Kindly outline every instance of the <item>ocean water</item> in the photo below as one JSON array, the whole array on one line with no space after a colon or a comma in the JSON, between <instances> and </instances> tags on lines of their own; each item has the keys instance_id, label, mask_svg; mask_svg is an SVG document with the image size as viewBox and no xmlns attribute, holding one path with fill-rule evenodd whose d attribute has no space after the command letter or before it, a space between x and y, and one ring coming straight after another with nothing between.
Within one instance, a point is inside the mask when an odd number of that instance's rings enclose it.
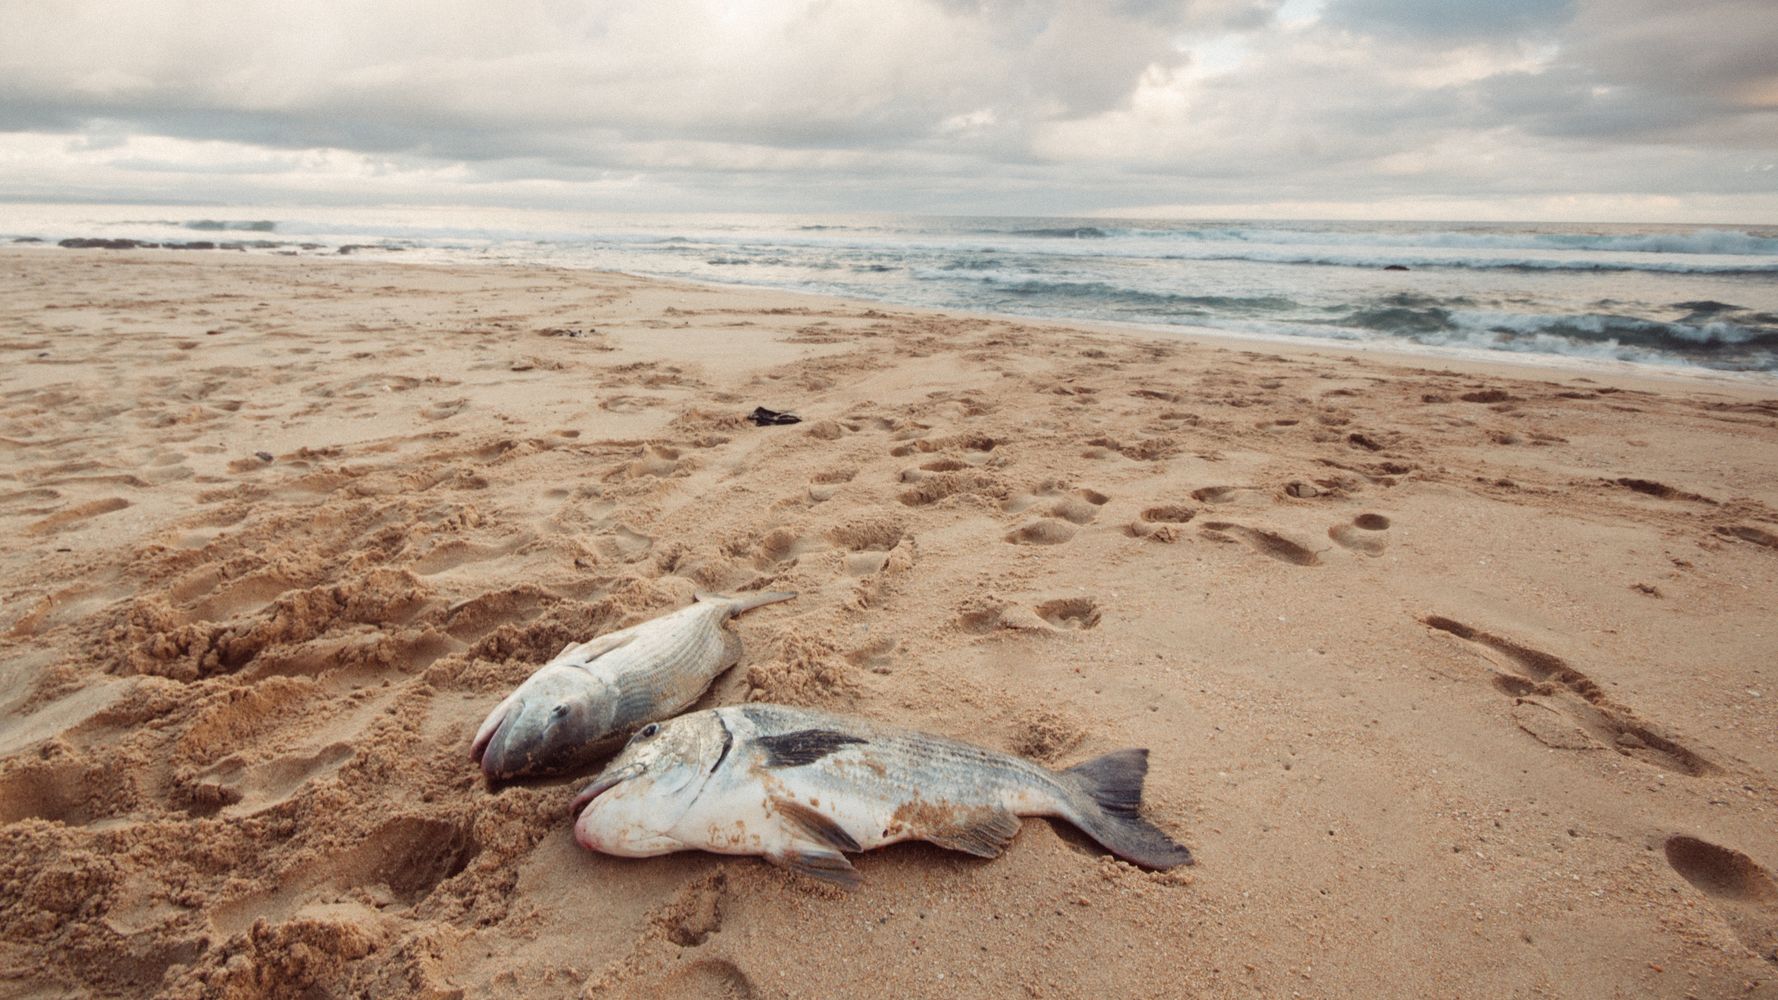
<instances>
[{"instance_id":1,"label":"ocean water","mask_svg":"<svg viewBox=\"0 0 1778 1000\"><path fill-rule=\"evenodd\" d=\"M169 241L240 241L247 251L381 258L596 268L654 276L842 295L893 304L1026 316L1221 330L1251 336L1420 345L1430 350L1490 350L1744 371L1778 371L1778 226L1216 221L984 217L599 215L480 208L404 209L61 205L0 205L0 241L89 237Z\"/></svg>"}]
</instances>

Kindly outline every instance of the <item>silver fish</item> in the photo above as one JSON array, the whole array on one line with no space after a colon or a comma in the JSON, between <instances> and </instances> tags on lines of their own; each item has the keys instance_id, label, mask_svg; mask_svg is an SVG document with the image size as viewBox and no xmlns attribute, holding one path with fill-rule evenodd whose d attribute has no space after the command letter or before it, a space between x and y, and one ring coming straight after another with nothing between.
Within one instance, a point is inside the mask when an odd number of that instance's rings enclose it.
<instances>
[{"instance_id":1,"label":"silver fish","mask_svg":"<svg viewBox=\"0 0 1778 1000\"><path fill-rule=\"evenodd\" d=\"M488 714L474 738L470 754L491 780L561 770L588 762L601 741L652 720L668 717L696 700L716 676L739 661L742 649L739 638L722 626L729 618L760 606L794 598L794 592L761 592L735 596L699 593L695 603L672 613L567 648L539 669Z\"/></svg>"},{"instance_id":2,"label":"silver fish","mask_svg":"<svg viewBox=\"0 0 1778 1000\"><path fill-rule=\"evenodd\" d=\"M1022 815L1063 818L1122 859L1156 870L1192 863L1190 851L1138 815L1148 758L1146 749L1119 750L1058 772L1025 759L942 737L880 725L867 720L777 705L747 704L698 712L641 727L623 750L573 802L575 840L591 850L635 858L692 849L760 856L789 869L852 888L858 877L844 854L913 839L984 857L997 857L1020 829Z\"/></svg>"}]
</instances>

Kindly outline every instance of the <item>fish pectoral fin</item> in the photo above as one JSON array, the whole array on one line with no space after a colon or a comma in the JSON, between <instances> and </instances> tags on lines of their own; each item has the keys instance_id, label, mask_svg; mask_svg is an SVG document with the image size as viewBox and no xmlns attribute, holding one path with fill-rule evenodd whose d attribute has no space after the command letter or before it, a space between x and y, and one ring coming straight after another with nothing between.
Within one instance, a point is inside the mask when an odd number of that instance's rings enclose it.
<instances>
[{"instance_id":1,"label":"fish pectoral fin","mask_svg":"<svg viewBox=\"0 0 1778 1000\"><path fill-rule=\"evenodd\" d=\"M1016 814L1002 807L983 811L973 811L951 825L925 833L920 838L939 846L985 858L996 858L1004 851L1021 827L1021 820Z\"/></svg>"},{"instance_id":2,"label":"fish pectoral fin","mask_svg":"<svg viewBox=\"0 0 1778 1000\"><path fill-rule=\"evenodd\" d=\"M636 633L626 630L598 637L587 642L578 644L571 644L558 655L557 660L572 657L583 663L588 663L627 644L636 638Z\"/></svg>"},{"instance_id":3,"label":"fish pectoral fin","mask_svg":"<svg viewBox=\"0 0 1778 1000\"><path fill-rule=\"evenodd\" d=\"M860 879L856 871L842 853L808 845L808 847L793 847L785 852L766 856L768 861L785 869L850 890L858 888Z\"/></svg>"},{"instance_id":4,"label":"fish pectoral fin","mask_svg":"<svg viewBox=\"0 0 1778 1000\"><path fill-rule=\"evenodd\" d=\"M862 850L858 842L832 819L811 807L790 799L774 796L771 800L773 806L795 831L818 843L839 851L857 852Z\"/></svg>"}]
</instances>

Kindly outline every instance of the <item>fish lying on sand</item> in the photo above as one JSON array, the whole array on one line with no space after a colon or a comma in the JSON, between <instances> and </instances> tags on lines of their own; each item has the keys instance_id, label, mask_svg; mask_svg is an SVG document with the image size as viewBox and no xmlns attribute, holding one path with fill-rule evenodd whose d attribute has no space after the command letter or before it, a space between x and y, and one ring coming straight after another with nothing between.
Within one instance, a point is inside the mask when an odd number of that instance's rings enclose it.
<instances>
[{"instance_id":1,"label":"fish lying on sand","mask_svg":"<svg viewBox=\"0 0 1778 1000\"><path fill-rule=\"evenodd\" d=\"M1020 816L1054 816L1073 824L1113 854L1145 868L1162 869L1193 863L1190 851L1138 815L1148 754L1142 748L1117 751L1056 772L1019 757L928 734L880 725L868 720L778 705L750 704L711 709L644 726L573 803L575 840L591 850L637 858L691 849L761 856L787 868L851 888L858 879L845 854L906 840L921 840L984 857L997 857L1021 827Z\"/></svg>"},{"instance_id":2,"label":"fish lying on sand","mask_svg":"<svg viewBox=\"0 0 1778 1000\"><path fill-rule=\"evenodd\" d=\"M699 593L694 604L658 618L578 644L571 644L532 675L488 715L475 737L470 754L491 780L563 770L589 762L606 738L628 732L642 723L667 717L695 701L715 677L739 661L742 649L739 638L723 626L729 618L760 606L794 598L791 592L761 592L735 596Z\"/></svg>"}]
</instances>

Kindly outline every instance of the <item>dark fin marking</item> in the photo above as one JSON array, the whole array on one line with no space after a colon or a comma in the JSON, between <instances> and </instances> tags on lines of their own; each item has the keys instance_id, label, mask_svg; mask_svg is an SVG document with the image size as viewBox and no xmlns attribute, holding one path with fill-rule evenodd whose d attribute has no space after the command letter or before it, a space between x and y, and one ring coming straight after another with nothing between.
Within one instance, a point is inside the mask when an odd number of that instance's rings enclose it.
<instances>
[{"instance_id":1,"label":"dark fin marking","mask_svg":"<svg viewBox=\"0 0 1778 1000\"><path fill-rule=\"evenodd\" d=\"M866 743L862 738L830 730L806 729L778 735L758 737L757 741L767 752L766 767L787 768L808 765L849 745Z\"/></svg>"},{"instance_id":2,"label":"dark fin marking","mask_svg":"<svg viewBox=\"0 0 1778 1000\"><path fill-rule=\"evenodd\" d=\"M841 853L818 849L793 849L783 855L768 855L767 860L788 870L850 890L856 890L860 884L860 878L850 862Z\"/></svg>"},{"instance_id":3,"label":"dark fin marking","mask_svg":"<svg viewBox=\"0 0 1778 1000\"><path fill-rule=\"evenodd\" d=\"M733 735L720 713L714 713L723 733L723 742L718 757L708 773L713 775L726 758L733 746Z\"/></svg>"},{"instance_id":4,"label":"dark fin marking","mask_svg":"<svg viewBox=\"0 0 1778 1000\"><path fill-rule=\"evenodd\" d=\"M814 841L840 851L858 852L862 849L855 839L833 820L812 807L787 798L773 797L770 802L791 824L795 829Z\"/></svg>"},{"instance_id":5,"label":"dark fin marking","mask_svg":"<svg viewBox=\"0 0 1778 1000\"><path fill-rule=\"evenodd\" d=\"M996 858L1003 852L1022 826L1018 816L1005 809L994 808L984 812L973 812L950 829L924 834L922 839L942 847L985 858Z\"/></svg>"},{"instance_id":6,"label":"dark fin marking","mask_svg":"<svg viewBox=\"0 0 1778 1000\"><path fill-rule=\"evenodd\" d=\"M1142 788L1148 766L1146 749L1128 749L1113 752L1087 761L1061 772L1060 778L1079 792L1084 801L1077 804L1081 815L1075 822L1083 831L1116 856L1145 868L1164 869L1193 863L1191 851L1140 816Z\"/></svg>"}]
</instances>

